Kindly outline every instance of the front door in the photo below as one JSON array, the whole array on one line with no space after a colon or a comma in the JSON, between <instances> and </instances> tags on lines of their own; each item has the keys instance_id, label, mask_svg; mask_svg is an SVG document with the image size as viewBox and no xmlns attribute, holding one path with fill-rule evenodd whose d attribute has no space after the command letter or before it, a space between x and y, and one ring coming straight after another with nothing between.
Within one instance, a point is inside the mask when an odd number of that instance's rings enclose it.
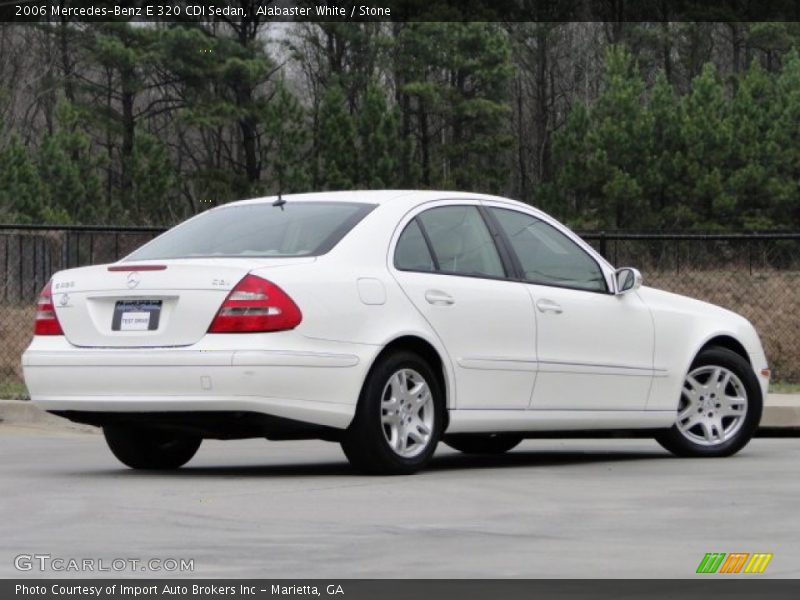
<instances>
[{"instance_id":1,"label":"front door","mask_svg":"<svg viewBox=\"0 0 800 600\"><path fill-rule=\"evenodd\" d=\"M536 311L538 374L531 404L532 409L593 410L645 410L653 373L654 327L649 309L635 292L616 296L608 290L606 279L596 260L567 235L545 221L527 213L493 206L488 210L507 240Z\"/></svg>"}]
</instances>

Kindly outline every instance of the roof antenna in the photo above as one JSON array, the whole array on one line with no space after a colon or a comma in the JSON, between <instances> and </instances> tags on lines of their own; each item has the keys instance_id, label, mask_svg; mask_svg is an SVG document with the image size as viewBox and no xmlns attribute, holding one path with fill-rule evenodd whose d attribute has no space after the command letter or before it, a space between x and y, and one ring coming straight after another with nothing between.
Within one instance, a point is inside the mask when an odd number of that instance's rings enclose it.
<instances>
[{"instance_id":1,"label":"roof antenna","mask_svg":"<svg viewBox=\"0 0 800 600\"><path fill-rule=\"evenodd\" d=\"M279 161L278 166L278 196L276 200L271 205L275 207L280 207L282 212L287 202L282 196L283 178L283 168L282 161Z\"/></svg>"}]
</instances>

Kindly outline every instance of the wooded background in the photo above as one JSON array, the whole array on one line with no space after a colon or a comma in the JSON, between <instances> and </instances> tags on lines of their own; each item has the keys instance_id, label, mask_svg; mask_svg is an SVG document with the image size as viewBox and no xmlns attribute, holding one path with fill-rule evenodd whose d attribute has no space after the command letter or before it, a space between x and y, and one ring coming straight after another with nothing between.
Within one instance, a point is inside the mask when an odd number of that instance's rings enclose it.
<instances>
[{"instance_id":1,"label":"wooded background","mask_svg":"<svg viewBox=\"0 0 800 600\"><path fill-rule=\"evenodd\" d=\"M701 231L800 230L800 23L589 23L274 23L250 17L239 22L191 23L86 23L0 24L0 223L165 225L226 201L272 193L360 188L444 188L504 194L538 206L579 229Z\"/></svg>"}]
</instances>

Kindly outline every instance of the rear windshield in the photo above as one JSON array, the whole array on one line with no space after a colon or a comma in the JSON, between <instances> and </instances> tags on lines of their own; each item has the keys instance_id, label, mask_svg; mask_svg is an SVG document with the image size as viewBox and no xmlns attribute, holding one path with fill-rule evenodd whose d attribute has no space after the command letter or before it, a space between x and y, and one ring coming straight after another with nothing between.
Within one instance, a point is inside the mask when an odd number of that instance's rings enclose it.
<instances>
[{"instance_id":1,"label":"rear windshield","mask_svg":"<svg viewBox=\"0 0 800 600\"><path fill-rule=\"evenodd\" d=\"M375 206L360 203L308 202L288 202L281 208L268 203L238 205L211 211L174 228L128 256L125 260L140 260L203 257L294 257L317 256L329 251Z\"/></svg>"}]
</instances>

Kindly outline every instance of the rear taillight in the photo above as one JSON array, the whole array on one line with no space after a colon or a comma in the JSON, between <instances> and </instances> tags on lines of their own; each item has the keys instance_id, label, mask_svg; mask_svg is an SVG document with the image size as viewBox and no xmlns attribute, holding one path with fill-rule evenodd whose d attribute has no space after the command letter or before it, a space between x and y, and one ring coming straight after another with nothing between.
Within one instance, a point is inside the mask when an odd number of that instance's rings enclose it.
<instances>
[{"instance_id":1,"label":"rear taillight","mask_svg":"<svg viewBox=\"0 0 800 600\"><path fill-rule=\"evenodd\" d=\"M208 330L209 333L230 333L269 332L293 329L299 325L302 319L301 311L289 296L275 284L254 275L247 275L237 284L224 301Z\"/></svg>"},{"instance_id":2,"label":"rear taillight","mask_svg":"<svg viewBox=\"0 0 800 600\"><path fill-rule=\"evenodd\" d=\"M51 285L49 281L42 290L39 298L37 302L37 310L35 319L34 332L35 335L63 335L63 331L57 318L52 300Z\"/></svg>"}]
</instances>

